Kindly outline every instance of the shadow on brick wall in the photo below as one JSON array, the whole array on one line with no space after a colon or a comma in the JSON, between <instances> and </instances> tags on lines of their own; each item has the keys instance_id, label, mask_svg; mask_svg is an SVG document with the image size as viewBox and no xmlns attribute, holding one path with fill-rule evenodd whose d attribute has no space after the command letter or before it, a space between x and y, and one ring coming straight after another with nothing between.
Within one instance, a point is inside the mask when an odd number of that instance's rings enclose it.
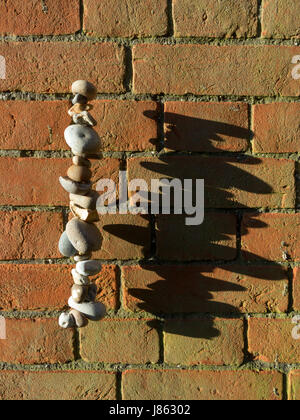
<instances>
[{"instance_id":1,"label":"shadow on brick wall","mask_svg":"<svg viewBox=\"0 0 300 420\"><path fill-rule=\"evenodd\" d=\"M146 158L138 162L134 168L134 175L140 174L142 178L156 178L205 179L205 202L207 209L204 223L199 226L185 226L185 215L156 215L156 243L151 255L145 255L145 260L140 262L140 272L126 285L127 309L134 311L144 311L164 319L191 316L202 317L206 321L194 324L193 328L187 326L183 323L174 323L166 324L167 332L185 336L210 339L221 334L214 325L214 317L236 315L240 314L243 300L250 301L249 292L240 280L248 276L256 279L277 281L286 278L286 273L280 265L273 262L272 266L258 256L246 251L242 254L239 248L240 236L240 209L246 209L245 198L247 193L253 193L260 197L267 197L273 194L273 188L248 170L261 164L261 160L250 156L230 154L217 156L220 151L218 144L223 142L225 136L249 142L252 134L249 130L227 124L187 117L171 113L165 115L165 122L171 124L166 134L166 143L171 151L181 149L180 143L183 132L186 132L186 150L210 152L209 155L180 155L171 153L162 155L158 158ZM147 238L147 229L135 226L107 225L103 228L112 235L140 246L146 246L143 237ZM268 226L264 223L253 219L252 228L261 229ZM256 269L246 261L259 261ZM216 295L224 295L224 301L216 301ZM150 112L146 114L149 118L158 118ZM149 199L147 192L140 191L142 196ZM217 277L221 273L227 273L226 276ZM219 267L219 272L215 275L215 269ZM247 230L243 229L243 234L247 235ZM250 207L261 207L258 200L257 206ZM243 165L247 167L245 171Z\"/></svg>"}]
</instances>

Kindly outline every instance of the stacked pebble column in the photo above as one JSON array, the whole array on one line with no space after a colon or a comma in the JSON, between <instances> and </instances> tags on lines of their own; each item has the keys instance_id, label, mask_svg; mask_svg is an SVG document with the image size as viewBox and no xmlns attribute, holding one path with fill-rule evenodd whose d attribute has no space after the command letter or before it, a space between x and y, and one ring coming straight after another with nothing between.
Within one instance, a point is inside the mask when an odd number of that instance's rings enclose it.
<instances>
[{"instance_id":1,"label":"stacked pebble column","mask_svg":"<svg viewBox=\"0 0 300 420\"><path fill-rule=\"evenodd\" d=\"M72 84L72 91L75 96L73 100L73 107L68 111L74 123L65 130L65 139L73 154L73 165L68 169L67 176L59 178L61 186L69 193L70 201L70 209L74 217L66 226L66 230L60 238L59 249L62 255L69 258L73 257L76 263L76 268L72 270L74 283L68 303L71 308L70 312L61 314L59 324L62 328L85 327L89 320L97 321L104 317L106 312L105 307L102 303L96 302L97 288L95 284L91 283L89 277L98 274L101 270L101 265L98 261L92 260L92 252L100 249L102 244L102 236L94 223L99 220L98 214L96 209L97 193L91 190L91 179L92 175L89 157L99 153L101 146L100 138L92 127L96 125L96 122L89 112L93 107L87 103L96 98L97 92L96 88L89 82L80 80Z\"/></svg>"}]
</instances>

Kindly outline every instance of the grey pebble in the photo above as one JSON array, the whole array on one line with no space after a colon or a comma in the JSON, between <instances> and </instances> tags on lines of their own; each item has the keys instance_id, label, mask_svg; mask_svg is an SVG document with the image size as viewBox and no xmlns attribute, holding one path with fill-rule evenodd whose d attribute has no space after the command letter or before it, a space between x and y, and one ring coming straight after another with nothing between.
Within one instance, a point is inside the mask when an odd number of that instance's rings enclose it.
<instances>
[{"instance_id":1,"label":"grey pebble","mask_svg":"<svg viewBox=\"0 0 300 420\"><path fill-rule=\"evenodd\" d=\"M73 246L69 239L67 234L65 230L61 236L59 242L59 250L62 255L66 257L71 257L76 255L77 251Z\"/></svg>"},{"instance_id":2,"label":"grey pebble","mask_svg":"<svg viewBox=\"0 0 300 420\"><path fill-rule=\"evenodd\" d=\"M77 218L73 218L72 220L67 223L66 230L67 234L70 241L74 247L80 254L84 255L89 253L92 251L96 251L101 248L102 240L102 236L100 232L95 225L83 221Z\"/></svg>"},{"instance_id":3,"label":"grey pebble","mask_svg":"<svg viewBox=\"0 0 300 420\"><path fill-rule=\"evenodd\" d=\"M78 285L89 285L90 281L88 276L85 276L81 274L75 269L74 269L71 271L74 283Z\"/></svg>"},{"instance_id":4,"label":"grey pebble","mask_svg":"<svg viewBox=\"0 0 300 420\"><path fill-rule=\"evenodd\" d=\"M68 303L71 308L76 310L87 317L90 320L94 321L98 321L104 317L106 313L106 309L104 305L102 303L98 302L92 302L76 303L71 296L68 302Z\"/></svg>"},{"instance_id":5,"label":"grey pebble","mask_svg":"<svg viewBox=\"0 0 300 420\"><path fill-rule=\"evenodd\" d=\"M100 150L101 146L101 142L97 132L90 127L83 125L78 124L74 124L69 126L65 131L64 135L67 143L69 147L71 147L72 151L75 155L79 155L97 154Z\"/></svg>"},{"instance_id":6,"label":"grey pebble","mask_svg":"<svg viewBox=\"0 0 300 420\"><path fill-rule=\"evenodd\" d=\"M66 191L71 194L82 195L88 194L91 188L91 183L79 183L72 180L68 177L60 177L59 180L60 183L65 190Z\"/></svg>"},{"instance_id":7,"label":"grey pebble","mask_svg":"<svg viewBox=\"0 0 300 420\"><path fill-rule=\"evenodd\" d=\"M59 326L64 329L71 328L75 327L76 323L75 324L75 320L72 314L70 313L62 313L59 318Z\"/></svg>"},{"instance_id":8,"label":"grey pebble","mask_svg":"<svg viewBox=\"0 0 300 420\"><path fill-rule=\"evenodd\" d=\"M87 260L89 261L84 261L78 262L76 265L76 271L84 276L92 276L97 274L101 271L102 267L101 263L99 261L93 260Z\"/></svg>"}]
</instances>

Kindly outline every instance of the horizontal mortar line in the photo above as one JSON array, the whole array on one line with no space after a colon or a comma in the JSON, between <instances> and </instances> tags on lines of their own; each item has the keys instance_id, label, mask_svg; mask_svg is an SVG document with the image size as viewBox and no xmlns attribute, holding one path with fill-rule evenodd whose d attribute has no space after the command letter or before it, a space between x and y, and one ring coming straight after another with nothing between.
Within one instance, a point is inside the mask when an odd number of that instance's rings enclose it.
<instances>
[{"instance_id":1,"label":"horizontal mortar line","mask_svg":"<svg viewBox=\"0 0 300 420\"><path fill-rule=\"evenodd\" d=\"M78 33L55 35L17 35L9 34L0 36L0 42L63 42L68 43L83 42L92 44L103 43L113 43L122 46L134 46L140 44L151 44L168 45L172 46L177 45L205 45L209 46L213 45L220 46L226 46L239 45L244 46L251 45L255 46L259 45L266 46L270 45L281 46L298 46L300 42L298 39L292 38L288 39L276 38L251 37L245 38L199 37L195 36L182 37L168 36L164 35L160 36L146 36L140 37L136 36L120 37L98 36L93 36L80 32Z\"/></svg>"},{"instance_id":2,"label":"horizontal mortar line","mask_svg":"<svg viewBox=\"0 0 300 420\"><path fill-rule=\"evenodd\" d=\"M4 205L0 205L0 211L21 211L42 212L46 212L59 213L66 210L67 207L63 206L34 206L24 206Z\"/></svg>"}]
</instances>

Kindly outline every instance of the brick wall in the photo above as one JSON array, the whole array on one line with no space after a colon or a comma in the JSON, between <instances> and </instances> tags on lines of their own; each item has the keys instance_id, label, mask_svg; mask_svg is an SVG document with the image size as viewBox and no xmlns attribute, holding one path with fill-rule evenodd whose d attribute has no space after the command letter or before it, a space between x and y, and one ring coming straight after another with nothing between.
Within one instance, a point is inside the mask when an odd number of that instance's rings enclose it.
<instances>
[{"instance_id":1,"label":"brick wall","mask_svg":"<svg viewBox=\"0 0 300 420\"><path fill-rule=\"evenodd\" d=\"M300 399L300 342L292 338L292 318L300 309L299 265L300 261L299 173L298 156L300 141L299 110L300 80L291 75L297 73L292 58L300 54L300 3L292 0L96 0L26 0L8 0L0 4L0 55L6 59L6 79L0 79L0 310L6 320L7 340L0 340L0 399ZM103 260L104 268L96 281L100 288L99 299L107 305L109 315L102 321L80 331L60 330L57 323L58 314L65 308L72 280L69 272L73 261L61 259L56 245L68 219L67 196L58 185L58 176L65 173L70 163L70 155L62 133L69 122L67 110L71 82L82 78L95 83L100 92L92 115L99 121L97 129L103 140L103 157L93 161L94 182L103 177L117 179L119 170L127 170L128 178L205 178L205 222L200 226L185 226L184 218L178 215L145 217L129 215L104 216L99 223L104 233L103 248L95 257Z\"/></svg>"}]
</instances>

